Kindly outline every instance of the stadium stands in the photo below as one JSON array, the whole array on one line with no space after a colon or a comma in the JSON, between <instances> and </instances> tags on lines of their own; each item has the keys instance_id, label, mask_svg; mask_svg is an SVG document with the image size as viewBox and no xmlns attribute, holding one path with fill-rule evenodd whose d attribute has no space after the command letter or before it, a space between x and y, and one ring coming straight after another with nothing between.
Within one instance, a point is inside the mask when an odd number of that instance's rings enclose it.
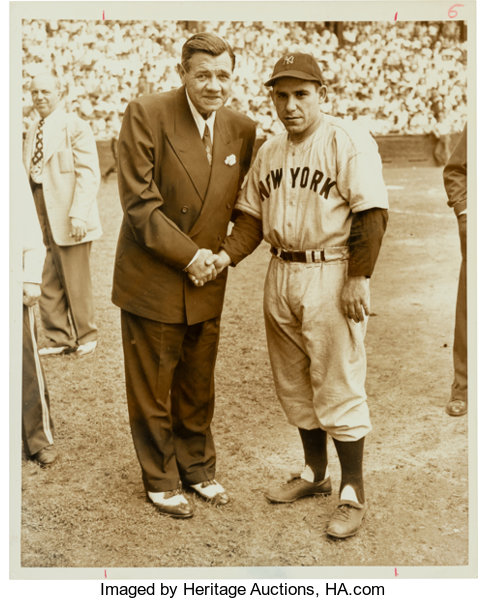
<instances>
[{"instance_id":1,"label":"stadium stands","mask_svg":"<svg viewBox=\"0 0 486 600\"><path fill-rule=\"evenodd\" d=\"M23 20L23 91L25 128L33 117L28 87L31 77L39 70L53 65L67 89L67 106L89 121L98 141L116 140L126 103L141 94L168 90L179 85L179 79L175 69L183 42L196 30L210 30L226 38L237 53L236 76L230 106L245 112L259 123L259 136L264 137L281 130L263 82L270 74L274 63L284 50L311 52L319 61L328 82L328 95L323 111L358 121L375 135L432 134L438 139L462 129L466 118L466 48L464 22L347 22L343 23L307 22L243 22L32 20Z\"/></svg>"}]
</instances>

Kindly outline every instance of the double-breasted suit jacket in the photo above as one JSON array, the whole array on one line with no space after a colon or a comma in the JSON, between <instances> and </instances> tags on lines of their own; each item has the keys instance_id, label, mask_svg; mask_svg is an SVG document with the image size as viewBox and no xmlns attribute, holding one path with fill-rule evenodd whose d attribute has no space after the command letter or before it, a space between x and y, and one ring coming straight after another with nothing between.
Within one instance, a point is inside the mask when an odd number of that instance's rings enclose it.
<instances>
[{"instance_id":1,"label":"double-breasted suit jacket","mask_svg":"<svg viewBox=\"0 0 486 600\"><path fill-rule=\"evenodd\" d=\"M194 287L184 270L200 247L218 251L227 231L239 188L250 164L255 136L255 123L245 116L225 107L218 109L215 118L212 167L208 163L202 142L188 104L184 87L169 92L141 97L129 104L124 117L119 142L119 192L124 214L115 260L113 302L130 313L166 323L197 323L221 315L226 281L226 271L203 287Z\"/></svg>"}]
</instances>

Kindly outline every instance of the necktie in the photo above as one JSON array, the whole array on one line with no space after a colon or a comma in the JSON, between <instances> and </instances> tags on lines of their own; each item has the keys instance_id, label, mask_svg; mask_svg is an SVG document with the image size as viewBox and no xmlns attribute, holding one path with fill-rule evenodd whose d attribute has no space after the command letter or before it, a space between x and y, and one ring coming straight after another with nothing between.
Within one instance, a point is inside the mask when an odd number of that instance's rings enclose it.
<instances>
[{"instance_id":1,"label":"necktie","mask_svg":"<svg viewBox=\"0 0 486 600\"><path fill-rule=\"evenodd\" d=\"M202 139L205 147L207 158L210 165L212 164L212 146L210 134L208 125L207 124L205 125L204 134Z\"/></svg>"},{"instance_id":2,"label":"necktie","mask_svg":"<svg viewBox=\"0 0 486 600\"><path fill-rule=\"evenodd\" d=\"M39 122L36 134L34 148L34 152L32 157L31 168L31 176L33 180L37 183L41 182L42 169L43 155L43 130L44 120L42 117Z\"/></svg>"}]
</instances>

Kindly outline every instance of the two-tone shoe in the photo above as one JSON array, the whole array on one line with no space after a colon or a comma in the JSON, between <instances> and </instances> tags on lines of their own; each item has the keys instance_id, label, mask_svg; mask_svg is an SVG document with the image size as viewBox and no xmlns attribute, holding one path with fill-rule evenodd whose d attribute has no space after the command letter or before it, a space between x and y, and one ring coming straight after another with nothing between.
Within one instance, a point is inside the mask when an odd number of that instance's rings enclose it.
<instances>
[{"instance_id":1,"label":"two-tone shoe","mask_svg":"<svg viewBox=\"0 0 486 600\"><path fill-rule=\"evenodd\" d=\"M147 496L160 513L176 518L189 518L193 516L193 509L188 500L180 489L175 489L175 490L160 492L147 492Z\"/></svg>"},{"instance_id":2,"label":"two-tone shoe","mask_svg":"<svg viewBox=\"0 0 486 600\"><path fill-rule=\"evenodd\" d=\"M191 484L190 488L196 492L201 497L208 502L216 506L222 506L228 504L230 500L226 491L223 486L214 479L213 479L195 484Z\"/></svg>"}]
</instances>

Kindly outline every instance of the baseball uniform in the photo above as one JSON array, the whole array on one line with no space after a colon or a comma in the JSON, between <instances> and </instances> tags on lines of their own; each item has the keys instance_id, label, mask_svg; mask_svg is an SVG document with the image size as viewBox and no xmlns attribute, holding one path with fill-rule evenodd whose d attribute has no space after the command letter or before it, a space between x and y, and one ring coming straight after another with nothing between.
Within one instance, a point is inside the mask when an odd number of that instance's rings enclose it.
<instances>
[{"instance_id":1,"label":"baseball uniform","mask_svg":"<svg viewBox=\"0 0 486 600\"><path fill-rule=\"evenodd\" d=\"M368 133L347 122L329 115L322 115L319 127L301 143L292 143L285 132L266 142L259 151L236 204L237 209L261 221L263 238L272 246L273 255L265 278L264 309L269 355L278 396L289 421L301 429L322 428L338 441L355 441L365 436L371 428L365 390L366 358L364 343L366 320L356 323L343 314L340 304L341 291L348 275L349 241L354 214L373 209L388 209L388 202L377 145ZM223 246L235 264L244 257L240 251L242 234L237 221L232 233ZM283 260L279 254L303 252L307 262Z\"/></svg>"}]
</instances>

